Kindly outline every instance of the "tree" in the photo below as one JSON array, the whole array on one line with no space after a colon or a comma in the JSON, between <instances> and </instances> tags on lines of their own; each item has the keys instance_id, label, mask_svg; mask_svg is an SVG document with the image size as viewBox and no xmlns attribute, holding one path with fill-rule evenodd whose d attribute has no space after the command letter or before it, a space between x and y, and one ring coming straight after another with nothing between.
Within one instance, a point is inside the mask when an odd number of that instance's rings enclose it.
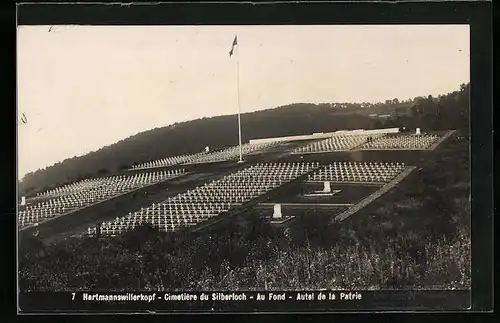
<instances>
[{"instance_id":1,"label":"tree","mask_svg":"<svg viewBox=\"0 0 500 323\"><path fill-rule=\"evenodd\" d=\"M406 108L402 107L399 106L395 108L394 111L397 116L400 116L405 114L405 109Z\"/></svg>"},{"instance_id":2,"label":"tree","mask_svg":"<svg viewBox=\"0 0 500 323\"><path fill-rule=\"evenodd\" d=\"M412 105L411 110L411 116L415 118L416 117L418 116L418 110L416 106L417 105Z\"/></svg>"}]
</instances>

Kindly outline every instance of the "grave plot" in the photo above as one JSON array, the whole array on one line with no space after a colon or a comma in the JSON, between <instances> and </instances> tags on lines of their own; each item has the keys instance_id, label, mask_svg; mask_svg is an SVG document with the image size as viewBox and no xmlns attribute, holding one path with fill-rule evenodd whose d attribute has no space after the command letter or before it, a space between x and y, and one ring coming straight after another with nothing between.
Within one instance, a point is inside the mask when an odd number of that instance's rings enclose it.
<instances>
[{"instance_id":1,"label":"grave plot","mask_svg":"<svg viewBox=\"0 0 500 323\"><path fill-rule=\"evenodd\" d=\"M385 135L383 134L352 134L348 135L335 135L330 138L309 143L296 149L291 153L296 154L304 154L321 153L337 151L343 151L350 150L363 144L366 143L369 138L377 138Z\"/></svg>"},{"instance_id":2,"label":"grave plot","mask_svg":"<svg viewBox=\"0 0 500 323\"><path fill-rule=\"evenodd\" d=\"M308 181L313 182L322 182L327 181L331 182L356 183L378 183L382 184L389 181L405 169L405 163L391 163L359 162L335 162L325 166L314 173L308 176Z\"/></svg>"},{"instance_id":3,"label":"grave plot","mask_svg":"<svg viewBox=\"0 0 500 323\"><path fill-rule=\"evenodd\" d=\"M360 147L360 149L367 150L423 150L427 149L439 140L442 136L435 134L392 134L376 139L370 142L367 142Z\"/></svg>"},{"instance_id":4,"label":"grave plot","mask_svg":"<svg viewBox=\"0 0 500 323\"><path fill-rule=\"evenodd\" d=\"M337 215L344 214L350 209L356 209L358 205L370 201L370 197L378 197L378 192L382 192L395 185L394 181L410 169L402 163L384 163L336 162L324 166L309 174L304 182L290 188L266 203L261 203L258 208L267 214L273 223L285 222L298 215L308 214L311 209L316 213Z\"/></svg>"},{"instance_id":5,"label":"grave plot","mask_svg":"<svg viewBox=\"0 0 500 323\"><path fill-rule=\"evenodd\" d=\"M170 198L162 203L152 205L109 222L105 222L99 227L90 227L87 232L88 235L96 235L99 229L102 235L115 236L142 224L148 223L164 232L171 232L186 227L192 227L209 219L223 214L254 199L319 167L318 163L261 163L244 169Z\"/></svg>"},{"instance_id":6,"label":"grave plot","mask_svg":"<svg viewBox=\"0 0 500 323\"><path fill-rule=\"evenodd\" d=\"M185 173L185 169L179 169L175 170L142 173L133 175L124 175L107 177L83 181L45 192L41 194L44 198L24 207L20 207L18 214L18 225L20 229L37 224L48 219L75 211L137 189L179 176Z\"/></svg>"},{"instance_id":7,"label":"grave plot","mask_svg":"<svg viewBox=\"0 0 500 323\"><path fill-rule=\"evenodd\" d=\"M205 152L201 152L201 153L181 155L179 156L174 156L143 163L133 166L130 170L136 170L154 168L173 166L192 161L206 154Z\"/></svg>"},{"instance_id":8,"label":"grave plot","mask_svg":"<svg viewBox=\"0 0 500 323\"><path fill-rule=\"evenodd\" d=\"M222 162L226 161L235 160L239 158L239 146L234 146L222 150L213 152L208 154L198 156L192 160L188 161L183 164L194 164L209 163ZM250 155L257 154L270 148L275 147L281 144L280 142L268 142L270 143L251 144L247 143L241 145L242 156L246 156Z\"/></svg>"},{"instance_id":9,"label":"grave plot","mask_svg":"<svg viewBox=\"0 0 500 323\"><path fill-rule=\"evenodd\" d=\"M56 197L70 194L83 191L97 187L102 184L106 180L103 178L94 178L92 179L87 179L69 184L42 192L38 193L32 200L34 201L43 199Z\"/></svg>"}]
</instances>

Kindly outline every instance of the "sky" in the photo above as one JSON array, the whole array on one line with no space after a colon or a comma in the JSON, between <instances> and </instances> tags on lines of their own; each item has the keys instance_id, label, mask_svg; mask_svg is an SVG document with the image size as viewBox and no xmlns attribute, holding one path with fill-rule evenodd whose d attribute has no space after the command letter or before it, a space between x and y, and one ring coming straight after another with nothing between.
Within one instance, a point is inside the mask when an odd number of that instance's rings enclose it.
<instances>
[{"instance_id":1,"label":"sky","mask_svg":"<svg viewBox=\"0 0 500 323\"><path fill-rule=\"evenodd\" d=\"M469 82L469 25L450 25L334 26L100 26L57 25L52 26L18 26L17 39L18 177L22 178L25 174L69 158L86 154L141 132L179 122L205 117L238 113L238 83L241 112L251 112L299 102L317 103L328 102L378 102L396 98L402 100L419 96L444 94L457 90L462 83ZM230 57L229 53L235 34L239 37L234 56ZM27 123L21 121L23 113Z\"/></svg>"}]
</instances>

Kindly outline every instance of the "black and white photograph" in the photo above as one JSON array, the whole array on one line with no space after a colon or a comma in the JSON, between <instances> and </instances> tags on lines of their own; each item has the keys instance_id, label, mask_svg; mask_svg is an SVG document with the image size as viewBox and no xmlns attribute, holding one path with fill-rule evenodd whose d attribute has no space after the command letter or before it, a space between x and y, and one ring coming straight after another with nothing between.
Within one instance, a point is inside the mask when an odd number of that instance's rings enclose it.
<instances>
[{"instance_id":1,"label":"black and white photograph","mask_svg":"<svg viewBox=\"0 0 500 323\"><path fill-rule=\"evenodd\" d=\"M21 25L17 26L18 289L20 293L62 292L91 301L108 300L106 294L120 295L117 300L149 296L174 303L206 297L209 301L282 300L305 301L317 298L332 302L361 300L368 292L427 291L460 291L469 296L471 288L470 53L470 27L464 24L330 25ZM309 291L325 291L323 297ZM456 309L469 308L467 301ZM132 296L139 291L147 296Z\"/></svg>"}]
</instances>

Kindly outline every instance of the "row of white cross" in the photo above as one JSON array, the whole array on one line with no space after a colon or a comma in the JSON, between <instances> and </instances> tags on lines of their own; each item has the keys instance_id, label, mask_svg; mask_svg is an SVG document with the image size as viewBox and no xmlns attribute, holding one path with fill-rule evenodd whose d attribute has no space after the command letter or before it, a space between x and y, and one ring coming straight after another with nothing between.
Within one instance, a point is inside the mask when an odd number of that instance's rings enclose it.
<instances>
[{"instance_id":1,"label":"row of white cross","mask_svg":"<svg viewBox=\"0 0 500 323\"><path fill-rule=\"evenodd\" d=\"M105 180L101 178L97 178L95 179L87 179L76 182L59 187L45 191L46 192L37 193L37 197L56 196L62 194L76 192L76 191L85 190L94 187L98 185Z\"/></svg>"},{"instance_id":2,"label":"row of white cross","mask_svg":"<svg viewBox=\"0 0 500 323\"><path fill-rule=\"evenodd\" d=\"M99 189L104 186L108 186L112 184L118 184L126 186L131 186L136 185L140 186L145 182L152 182L160 180L173 174L178 175L182 174L185 170L176 170L172 171L149 172L132 175L120 175L91 179L87 179L56 188L47 191L42 193L38 193L37 196L42 197L50 197L57 196L95 189Z\"/></svg>"},{"instance_id":3,"label":"row of white cross","mask_svg":"<svg viewBox=\"0 0 500 323\"><path fill-rule=\"evenodd\" d=\"M362 148L375 148L404 149L419 148L424 149L428 147L438 140L440 136L434 135L395 135L397 136L392 136L380 138L372 142L368 142L363 145Z\"/></svg>"},{"instance_id":4,"label":"row of white cross","mask_svg":"<svg viewBox=\"0 0 500 323\"><path fill-rule=\"evenodd\" d=\"M157 160L152 161L133 166L132 169L154 168L157 167L165 167L177 165L190 162L203 155L204 155L204 152L199 153L168 157Z\"/></svg>"},{"instance_id":5,"label":"row of white cross","mask_svg":"<svg viewBox=\"0 0 500 323\"><path fill-rule=\"evenodd\" d=\"M201 156L189 162L190 164L194 164L216 162L227 161L235 159L239 156L239 146L234 146L225 149ZM243 144L241 147L243 156L253 154L264 150L280 144L279 142L266 142L268 143L252 144Z\"/></svg>"},{"instance_id":6,"label":"row of white cross","mask_svg":"<svg viewBox=\"0 0 500 323\"><path fill-rule=\"evenodd\" d=\"M162 159L146 162L132 167L132 169L141 169L148 168L165 167L182 164L194 164L216 162L226 161L234 159L239 156L239 146L234 146L209 153L205 152L168 157ZM242 151L242 155L247 155L255 153L279 144L278 142L268 142L270 143L252 144L243 144L241 147Z\"/></svg>"},{"instance_id":7,"label":"row of white cross","mask_svg":"<svg viewBox=\"0 0 500 323\"><path fill-rule=\"evenodd\" d=\"M315 152L330 151L345 150L349 150L362 144L367 141L367 137L377 138L385 134L374 134L372 135L337 135L324 140L322 140L307 144L296 149L295 152Z\"/></svg>"},{"instance_id":8,"label":"row of white cross","mask_svg":"<svg viewBox=\"0 0 500 323\"><path fill-rule=\"evenodd\" d=\"M364 182L388 182L405 169L405 163L352 163L342 162L340 163L335 163L325 166L314 173L308 176L308 179L312 181L324 181L341 182L345 181Z\"/></svg>"},{"instance_id":9,"label":"row of white cross","mask_svg":"<svg viewBox=\"0 0 500 323\"><path fill-rule=\"evenodd\" d=\"M54 197L48 200L29 205L23 210L18 213L19 223L30 224L71 211L90 205L141 187L159 182L166 179L186 173L184 169L153 172L132 175L107 177L98 182L96 180L93 185L88 185L84 190L81 186L73 186L74 191L67 192L68 195L63 195Z\"/></svg>"},{"instance_id":10,"label":"row of white cross","mask_svg":"<svg viewBox=\"0 0 500 323\"><path fill-rule=\"evenodd\" d=\"M300 147L294 150L295 153L309 153L335 151L350 150L357 147L361 149L413 149L417 148L424 149L432 145L435 141L439 139L439 135L427 134L398 134L396 135L380 133L378 134L369 134L336 135L327 139L313 142Z\"/></svg>"},{"instance_id":11,"label":"row of white cross","mask_svg":"<svg viewBox=\"0 0 500 323\"><path fill-rule=\"evenodd\" d=\"M109 222L103 223L101 227L101 235L116 235L132 229L142 223L149 223L162 231L174 231L180 228L197 224L249 201L278 187L283 184L319 167L319 163L261 163L200 186L170 198L159 204L153 204L148 207ZM95 234L96 228L91 227L86 232L91 235Z\"/></svg>"}]
</instances>

